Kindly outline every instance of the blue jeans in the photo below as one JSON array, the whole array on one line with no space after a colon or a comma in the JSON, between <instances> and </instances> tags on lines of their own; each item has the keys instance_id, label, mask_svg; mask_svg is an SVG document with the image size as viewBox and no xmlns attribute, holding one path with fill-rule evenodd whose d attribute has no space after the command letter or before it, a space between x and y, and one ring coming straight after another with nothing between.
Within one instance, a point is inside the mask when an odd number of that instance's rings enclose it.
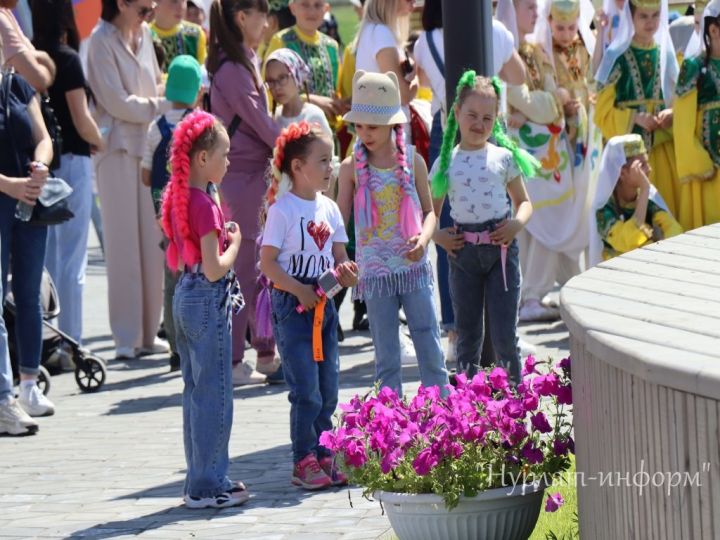
<instances>
[{"instance_id":1,"label":"blue jeans","mask_svg":"<svg viewBox=\"0 0 720 540\"><path fill-rule=\"evenodd\" d=\"M417 357L421 381L425 387L438 386L442 389L449 383L448 376L441 344L432 286L428 286L405 294L375 297L366 300L371 333L375 350L376 380L383 386L387 386L402 395L401 356L399 337L399 308L403 306Z\"/></svg>"},{"instance_id":2,"label":"blue jeans","mask_svg":"<svg viewBox=\"0 0 720 540\"><path fill-rule=\"evenodd\" d=\"M455 330L455 322L449 283L449 266L447 253L443 248L436 244L437 260L437 275L442 327L446 331L451 331ZM428 167L432 167L439 154L442 143L443 133L441 121L441 111L437 111L433 118L432 127L430 136L429 157L430 162ZM450 205L447 196L444 202L439 220L439 226L442 228L453 226L453 221L450 215Z\"/></svg>"},{"instance_id":3,"label":"blue jeans","mask_svg":"<svg viewBox=\"0 0 720 540\"><path fill-rule=\"evenodd\" d=\"M40 293L47 235L47 226L34 226L16 219L14 216L17 200L0 193L0 230L1 252L0 263L2 267L2 290L7 291L7 278L12 256L12 288L16 310L14 329L17 355L20 374L37 375L41 359L42 345L42 311L40 299Z\"/></svg>"},{"instance_id":4,"label":"blue jeans","mask_svg":"<svg viewBox=\"0 0 720 540\"><path fill-rule=\"evenodd\" d=\"M225 279L210 283L202 274L185 273L180 276L175 292L173 304L176 338L184 384L183 399L183 431L187 470L184 490L185 494L197 497L214 497L232 487L228 476L229 458L228 447L233 417L233 408L231 354L231 337L225 305Z\"/></svg>"},{"instance_id":5,"label":"blue jeans","mask_svg":"<svg viewBox=\"0 0 720 540\"><path fill-rule=\"evenodd\" d=\"M290 427L293 459L296 464L312 452L319 458L332 454L319 444L319 436L324 431L332 429L332 418L338 402L339 370L339 356L337 335L338 315L333 301L326 302L322 327L322 342L324 361L316 362L313 357L312 339L314 311L297 313L298 299L292 294L273 289L271 295L273 332L282 361L283 373L290 390L288 398L290 402Z\"/></svg>"},{"instance_id":6,"label":"blue jeans","mask_svg":"<svg viewBox=\"0 0 720 540\"><path fill-rule=\"evenodd\" d=\"M93 202L92 187L92 163L90 157L64 153L61 160L61 166L55 171L55 175L63 179L73 188L73 192L67 199L70 210L74 213L75 217L64 223L49 228L45 263L57 289L61 308L58 323L59 329L80 343L82 338L82 298L87 262L87 248L89 227Z\"/></svg>"},{"instance_id":7,"label":"blue jeans","mask_svg":"<svg viewBox=\"0 0 720 540\"><path fill-rule=\"evenodd\" d=\"M484 309L487 302L487 318L491 341L500 364L506 368L510 377L519 383L520 375L520 360L517 344L517 321L521 281L517 241L515 239L508 248L507 259L507 277L508 291L504 290L503 276L499 246L489 244L477 245L466 244L450 262L450 285L453 301L458 337L457 348L458 368L470 377L477 373L484 336ZM479 232L491 228L492 221L484 224L460 226L461 230Z\"/></svg>"},{"instance_id":8,"label":"blue jeans","mask_svg":"<svg viewBox=\"0 0 720 540\"><path fill-rule=\"evenodd\" d=\"M7 331L1 311L0 312L0 402L3 402L13 397L13 378L8 347L8 336ZM4 289L0 288L0 299L4 297L3 293Z\"/></svg>"}]
</instances>

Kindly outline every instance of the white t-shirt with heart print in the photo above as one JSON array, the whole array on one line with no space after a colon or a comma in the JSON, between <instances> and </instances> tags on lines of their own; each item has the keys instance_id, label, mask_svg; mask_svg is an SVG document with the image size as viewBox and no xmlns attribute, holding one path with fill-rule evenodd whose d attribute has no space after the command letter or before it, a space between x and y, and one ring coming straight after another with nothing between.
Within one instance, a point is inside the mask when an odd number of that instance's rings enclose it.
<instances>
[{"instance_id":1,"label":"white t-shirt with heart print","mask_svg":"<svg viewBox=\"0 0 720 540\"><path fill-rule=\"evenodd\" d=\"M332 247L334 242L347 243L348 238L340 211L336 203L322 194L318 194L315 200L305 200L288 191L279 198L269 209L262 240L262 245L275 247L280 250L277 261L290 276L301 278L317 278L329 268L335 267Z\"/></svg>"}]
</instances>

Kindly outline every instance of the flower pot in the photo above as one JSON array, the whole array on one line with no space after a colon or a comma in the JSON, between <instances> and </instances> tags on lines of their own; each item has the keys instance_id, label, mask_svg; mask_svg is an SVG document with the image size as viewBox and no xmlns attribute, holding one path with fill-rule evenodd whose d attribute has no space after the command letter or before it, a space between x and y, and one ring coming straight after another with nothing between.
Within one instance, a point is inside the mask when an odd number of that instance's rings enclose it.
<instances>
[{"instance_id":1,"label":"flower pot","mask_svg":"<svg viewBox=\"0 0 720 540\"><path fill-rule=\"evenodd\" d=\"M530 484L522 486L492 489L483 492L472 498L461 498L459 504L452 511L448 511L441 496L433 494L412 494L385 492L381 491L375 493L375 498L381 501L395 533L400 540L476 540L480 539L497 540L525 540L530 536L536 524L542 503L545 484Z\"/></svg>"}]
</instances>

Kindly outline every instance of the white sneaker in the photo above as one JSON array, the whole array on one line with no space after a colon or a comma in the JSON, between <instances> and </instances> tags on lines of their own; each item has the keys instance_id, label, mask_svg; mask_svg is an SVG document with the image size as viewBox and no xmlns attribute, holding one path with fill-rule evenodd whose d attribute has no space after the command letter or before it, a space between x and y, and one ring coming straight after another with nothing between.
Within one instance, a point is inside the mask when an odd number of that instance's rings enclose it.
<instances>
[{"instance_id":1,"label":"white sneaker","mask_svg":"<svg viewBox=\"0 0 720 540\"><path fill-rule=\"evenodd\" d=\"M559 311L555 308L549 307L542 305L540 301L536 299L525 301L519 310L519 320L523 322L552 321L558 320L561 317Z\"/></svg>"},{"instance_id":2,"label":"white sneaker","mask_svg":"<svg viewBox=\"0 0 720 540\"><path fill-rule=\"evenodd\" d=\"M233 367L232 374L232 381L234 386L240 386L260 384L264 384L266 381L266 376L256 371L250 364L243 362Z\"/></svg>"},{"instance_id":3,"label":"white sneaker","mask_svg":"<svg viewBox=\"0 0 720 540\"><path fill-rule=\"evenodd\" d=\"M417 364L417 357L414 345L410 337L406 336L400 329L399 333L400 345L401 361L401 365L413 365Z\"/></svg>"},{"instance_id":4,"label":"white sneaker","mask_svg":"<svg viewBox=\"0 0 720 540\"><path fill-rule=\"evenodd\" d=\"M28 435L38 432L38 425L22 408L16 399L10 399L0 402L0 434L8 434L13 436Z\"/></svg>"},{"instance_id":5,"label":"white sneaker","mask_svg":"<svg viewBox=\"0 0 720 540\"><path fill-rule=\"evenodd\" d=\"M143 347L138 350L137 353L138 356L149 356L159 354L166 354L170 352L169 344L165 341L156 337L152 345L148 347Z\"/></svg>"},{"instance_id":6,"label":"white sneaker","mask_svg":"<svg viewBox=\"0 0 720 540\"><path fill-rule=\"evenodd\" d=\"M136 357L135 350L133 347L117 347L115 357L117 359L131 359Z\"/></svg>"},{"instance_id":7,"label":"white sneaker","mask_svg":"<svg viewBox=\"0 0 720 540\"><path fill-rule=\"evenodd\" d=\"M50 416L54 414L55 410L54 404L45 396L37 385L26 386L21 383L20 388L20 394L18 400L23 409L32 417Z\"/></svg>"},{"instance_id":8,"label":"white sneaker","mask_svg":"<svg viewBox=\"0 0 720 540\"><path fill-rule=\"evenodd\" d=\"M269 375L275 373L281 365L281 361L279 356L268 356L264 357L258 357L256 364L256 371L264 375Z\"/></svg>"},{"instance_id":9,"label":"white sneaker","mask_svg":"<svg viewBox=\"0 0 720 540\"><path fill-rule=\"evenodd\" d=\"M537 350L535 346L520 338L518 338L517 346L518 346L520 353L521 359L525 359L528 355L535 355Z\"/></svg>"}]
</instances>

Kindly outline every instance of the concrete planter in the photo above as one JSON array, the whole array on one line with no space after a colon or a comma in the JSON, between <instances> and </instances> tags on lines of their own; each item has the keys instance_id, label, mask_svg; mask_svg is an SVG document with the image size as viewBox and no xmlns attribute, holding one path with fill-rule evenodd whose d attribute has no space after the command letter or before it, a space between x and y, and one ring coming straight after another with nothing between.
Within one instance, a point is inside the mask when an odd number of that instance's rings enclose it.
<instances>
[{"instance_id":1,"label":"concrete planter","mask_svg":"<svg viewBox=\"0 0 720 540\"><path fill-rule=\"evenodd\" d=\"M460 503L452 511L448 511L441 496L433 494L411 494L384 492L375 492L375 498L382 502L394 531L400 540L476 540L480 539L497 540L525 540L530 536L536 524L542 503L545 485L526 485L522 486L492 489L483 492L472 498L461 498Z\"/></svg>"}]
</instances>

